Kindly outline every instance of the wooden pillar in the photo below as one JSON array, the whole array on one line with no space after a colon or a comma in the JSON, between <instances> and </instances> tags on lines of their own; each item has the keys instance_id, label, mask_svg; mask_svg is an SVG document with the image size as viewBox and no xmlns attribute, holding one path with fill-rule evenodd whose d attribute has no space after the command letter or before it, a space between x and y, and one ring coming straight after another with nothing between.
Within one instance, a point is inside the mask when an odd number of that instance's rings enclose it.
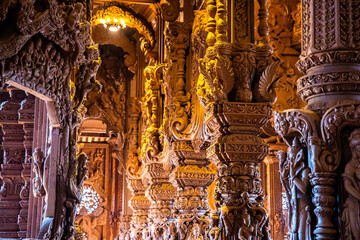
<instances>
[{"instance_id":1,"label":"wooden pillar","mask_svg":"<svg viewBox=\"0 0 360 240\"><path fill-rule=\"evenodd\" d=\"M27 94L27 98L21 103L21 107L19 111L19 123L23 123L23 129L25 134L24 137L25 159L24 163L22 164L23 168L21 174L23 178L25 183L21 190L20 195L21 199L20 204L22 208L18 217L18 221L20 230L17 235L21 238L27 237L28 208L29 204L30 188L31 167L32 157L32 143L33 139L34 117L35 98L32 94Z\"/></svg>"},{"instance_id":2,"label":"wooden pillar","mask_svg":"<svg viewBox=\"0 0 360 240\"><path fill-rule=\"evenodd\" d=\"M3 182L0 191L0 223L0 238L17 238L18 236L17 232L19 231L18 217L21 208L20 203L20 192L24 182L24 180L21 175L23 168L22 164L25 162L24 135L23 125L18 123L18 111L21 105L21 101L25 98L25 94L23 91L10 88L10 99L2 104L0 110L0 124L2 125L3 139L2 143L4 154L3 164L1 166L0 176Z\"/></svg>"}]
</instances>

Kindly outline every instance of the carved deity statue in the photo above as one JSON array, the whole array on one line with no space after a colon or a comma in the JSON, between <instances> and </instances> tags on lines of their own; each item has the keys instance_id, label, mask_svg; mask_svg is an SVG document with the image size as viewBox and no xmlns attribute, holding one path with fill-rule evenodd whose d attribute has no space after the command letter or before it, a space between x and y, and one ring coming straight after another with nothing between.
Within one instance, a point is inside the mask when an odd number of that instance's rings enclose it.
<instances>
[{"instance_id":1,"label":"carved deity statue","mask_svg":"<svg viewBox=\"0 0 360 240\"><path fill-rule=\"evenodd\" d=\"M309 176L310 170L307 166L305 156L303 150L300 145L299 139L295 137L291 146L288 151L287 156L284 151L279 151L277 154L280 160L280 176L282 184L286 194L289 208L289 221L288 226L290 233L290 240L300 240L311 239L311 233L310 224L311 220L310 213L311 200L309 191L310 187Z\"/></svg>"},{"instance_id":2,"label":"carved deity statue","mask_svg":"<svg viewBox=\"0 0 360 240\"><path fill-rule=\"evenodd\" d=\"M345 228L345 239L360 240L360 182L360 128L354 130L351 134L349 138L349 142L352 154L352 160L346 164L345 170L342 175L344 183L344 188L348 195L345 203L343 206L342 221Z\"/></svg>"}]
</instances>

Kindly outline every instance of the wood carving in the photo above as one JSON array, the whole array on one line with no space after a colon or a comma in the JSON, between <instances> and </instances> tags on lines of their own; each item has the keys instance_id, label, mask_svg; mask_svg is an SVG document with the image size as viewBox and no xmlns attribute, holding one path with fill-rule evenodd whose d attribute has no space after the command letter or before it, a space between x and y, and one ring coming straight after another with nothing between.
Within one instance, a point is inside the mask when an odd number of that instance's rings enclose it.
<instances>
[{"instance_id":1,"label":"wood carving","mask_svg":"<svg viewBox=\"0 0 360 240\"><path fill-rule=\"evenodd\" d=\"M342 175L345 191L347 192L348 196L343 206L343 212L341 218L344 225L345 231L344 235L345 239L352 239L356 240L360 239L360 234L359 230L356 226L359 224L359 220L360 190L358 183L360 179L359 178L359 169L358 171L360 165L359 160L360 155L359 148L359 143L360 129L355 129L351 134L349 138L349 142L352 154L352 158L346 165L344 173Z\"/></svg>"},{"instance_id":2,"label":"wood carving","mask_svg":"<svg viewBox=\"0 0 360 240\"><path fill-rule=\"evenodd\" d=\"M41 150L40 148L36 148L33 154L34 165L34 169L33 170L35 174L35 176L32 181L33 187L33 192L34 196L39 197L43 197L47 194L46 190L47 190L46 184L47 186L46 176L48 175L45 171L45 158L44 154Z\"/></svg>"},{"instance_id":3,"label":"wood carving","mask_svg":"<svg viewBox=\"0 0 360 240\"><path fill-rule=\"evenodd\" d=\"M275 89L277 82L280 78L282 76L277 76L277 68L279 67L280 63L281 62L274 62L268 66L264 71L261 76L259 82L255 85L254 92L254 97L256 101L261 102L275 102L277 98L277 93L276 95Z\"/></svg>"},{"instance_id":4,"label":"wood carving","mask_svg":"<svg viewBox=\"0 0 360 240\"><path fill-rule=\"evenodd\" d=\"M303 149L301 148L300 143L297 137L295 137L291 146L288 151L287 155L283 152L279 152L278 156L280 160L280 169L281 181L287 197L287 203L289 207L288 218L289 221L288 226L291 238L306 239L311 239L311 211L312 207L311 199L309 195L310 181L309 172L310 174L310 168L306 166L306 160Z\"/></svg>"},{"instance_id":5,"label":"wood carving","mask_svg":"<svg viewBox=\"0 0 360 240\"><path fill-rule=\"evenodd\" d=\"M109 134L109 143L113 148L112 156L119 161L119 173L125 167L124 156L125 134L125 119L126 97L126 91L127 81L131 80L134 74L129 70L125 64L124 51L120 48L109 45L102 45L100 48L100 55L103 60L96 77L97 84L94 87L89 93L87 99L84 104L87 109L86 116L92 118L98 118L107 123Z\"/></svg>"},{"instance_id":6,"label":"wood carving","mask_svg":"<svg viewBox=\"0 0 360 240\"><path fill-rule=\"evenodd\" d=\"M173 22L178 18L180 10L180 1L178 0L161 0L160 3L161 8L162 12L162 16L164 19L165 20L169 22Z\"/></svg>"},{"instance_id":7,"label":"wood carving","mask_svg":"<svg viewBox=\"0 0 360 240\"><path fill-rule=\"evenodd\" d=\"M109 163L108 148L107 148L100 144L95 145L92 143L84 143L83 150L88 154L88 169L87 178L84 183L83 194L77 215L76 220L79 224L84 235L89 239L94 239L105 238L109 236L109 232L103 227L109 223L109 210L110 212L109 200L111 191L107 184L110 178Z\"/></svg>"},{"instance_id":8,"label":"wood carving","mask_svg":"<svg viewBox=\"0 0 360 240\"><path fill-rule=\"evenodd\" d=\"M93 46L90 37L90 24L91 12L87 11L89 3L85 1L72 2L51 0L47 5L37 1L16 1L11 3L18 4L18 8L13 8L8 0L1 4L1 22L6 29L2 30L13 34L4 36L0 49L1 68L0 75L0 85L3 86L5 82L24 87L40 94L45 98L55 102L59 126L61 126L64 139L60 146L63 156L58 163L63 169L57 171L57 178L56 215L44 239L62 239L66 234L68 239L72 239L74 232L74 218L79 196L78 190L83 182L79 179L75 180L75 174L84 173L80 171L82 163L78 163L75 144L76 128L80 121L80 117L78 110L91 84L91 78L95 74L98 56L97 48ZM77 80L72 79L72 85L74 88L72 100L70 94L70 74L74 66L81 66ZM14 24L4 24L4 22L11 20Z\"/></svg>"},{"instance_id":9,"label":"wood carving","mask_svg":"<svg viewBox=\"0 0 360 240\"><path fill-rule=\"evenodd\" d=\"M140 15L135 13L132 9L122 4L116 2L112 2L104 5L100 8L95 10L94 14L92 18L92 24L95 25L102 24L102 20L110 19L114 19L123 20L125 25L129 27L137 29L139 33L143 36L140 40L141 42L141 50L147 55L154 47L156 41L155 38L155 33L151 25L147 22L145 18Z\"/></svg>"}]
</instances>

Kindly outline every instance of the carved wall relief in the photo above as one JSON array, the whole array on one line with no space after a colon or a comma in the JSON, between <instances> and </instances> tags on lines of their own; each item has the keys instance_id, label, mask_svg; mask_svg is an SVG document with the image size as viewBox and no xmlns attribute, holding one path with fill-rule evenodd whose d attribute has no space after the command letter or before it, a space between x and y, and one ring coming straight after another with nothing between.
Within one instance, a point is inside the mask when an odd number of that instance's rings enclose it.
<instances>
[{"instance_id":1,"label":"carved wall relief","mask_svg":"<svg viewBox=\"0 0 360 240\"><path fill-rule=\"evenodd\" d=\"M126 92L127 82L131 80L133 76L132 72L128 70L124 63L125 59L125 53L121 48L110 45L100 45L100 55L103 60L96 77L97 77L97 84L91 92L89 92L87 100L84 104L87 109L86 116L89 117L102 119L108 123L109 141L113 149L112 156L119 161L119 173L124 166L124 153L123 151L125 143L125 111L127 91Z\"/></svg>"},{"instance_id":2,"label":"carved wall relief","mask_svg":"<svg viewBox=\"0 0 360 240\"><path fill-rule=\"evenodd\" d=\"M111 168L111 162L109 156L109 148L107 144L95 143L85 143L81 148L81 150L88 155L88 167L87 180L85 180L84 185L83 194L77 216L76 218L82 231L88 239L99 239L103 238L105 239L110 238L111 234L109 230L109 226L110 222L109 213L111 210L111 202L110 202L112 191L110 184L110 180L112 176L110 168Z\"/></svg>"},{"instance_id":3,"label":"carved wall relief","mask_svg":"<svg viewBox=\"0 0 360 240\"><path fill-rule=\"evenodd\" d=\"M277 111L294 108L300 108L305 105L296 94L296 80L301 76L295 66L296 61L298 61L298 56L300 55L298 45L300 44L299 33L301 29L300 21L302 16L299 14L300 8L300 2L297 6L297 8L291 8L291 3L286 1L272 0L274 1L268 1L269 16L268 21L270 33L271 44L274 52L273 57L281 61L280 70L284 74L279 80L276 90L278 97L274 105L274 110Z\"/></svg>"}]
</instances>

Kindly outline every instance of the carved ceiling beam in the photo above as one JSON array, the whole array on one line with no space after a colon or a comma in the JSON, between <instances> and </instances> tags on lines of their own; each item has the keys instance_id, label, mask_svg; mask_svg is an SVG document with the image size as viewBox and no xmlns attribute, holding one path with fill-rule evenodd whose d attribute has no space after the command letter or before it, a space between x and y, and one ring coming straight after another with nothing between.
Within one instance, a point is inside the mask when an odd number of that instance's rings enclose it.
<instances>
[{"instance_id":1,"label":"carved ceiling beam","mask_svg":"<svg viewBox=\"0 0 360 240\"><path fill-rule=\"evenodd\" d=\"M122 21L127 27L134 28L143 36L140 40L141 44L141 49L146 55L154 48L156 40L155 37L155 33L153 29L149 23L142 16L137 14L131 9L119 3L115 2L110 2L112 3L105 4L98 9L96 9L94 14L92 18L92 24L95 25L103 24L105 20L105 23L109 18L109 21L115 19L118 21Z\"/></svg>"}]
</instances>

